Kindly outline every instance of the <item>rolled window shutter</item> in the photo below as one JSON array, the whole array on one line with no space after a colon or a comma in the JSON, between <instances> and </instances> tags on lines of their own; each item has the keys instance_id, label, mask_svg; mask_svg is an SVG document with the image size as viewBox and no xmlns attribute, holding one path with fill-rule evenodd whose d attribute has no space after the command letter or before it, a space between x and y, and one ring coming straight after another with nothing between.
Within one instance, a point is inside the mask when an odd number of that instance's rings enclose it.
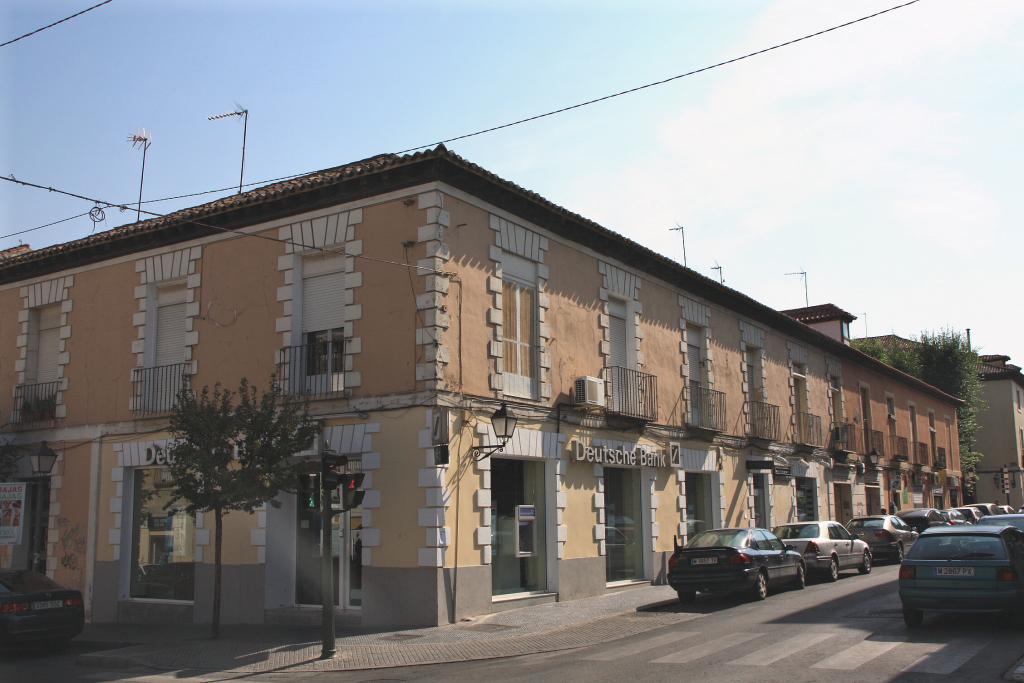
<instances>
[{"instance_id":1,"label":"rolled window shutter","mask_svg":"<svg viewBox=\"0 0 1024 683\"><path fill-rule=\"evenodd\" d=\"M155 360L155 366L163 366L184 362L186 303L181 303L158 306L157 321L157 338Z\"/></svg>"},{"instance_id":2,"label":"rolled window shutter","mask_svg":"<svg viewBox=\"0 0 1024 683\"><path fill-rule=\"evenodd\" d=\"M36 362L36 383L42 383L57 381L57 365L59 353L60 305L51 305L38 309L38 328Z\"/></svg>"},{"instance_id":3,"label":"rolled window shutter","mask_svg":"<svg viewBox=\"0 0 1024 683\"><path fill-rule=\"evenodd\" d=\"M627 368L626 333L627 326L625 318L621 318L610 314L609 319L610 345L610 351L609 366Z\"/></svg>"},{"instance_id":4,"label":"rolled window shutter","mask_svg":"<svg viewBox=\"0 0 1024 683\"><path fill-rule=\"evenodd\" d=\"M303 332L312 332L342 328L344 321L344 308L345 272L332 272L303 278L302 311L302 322Z\"/></svg>"}]
</instances>

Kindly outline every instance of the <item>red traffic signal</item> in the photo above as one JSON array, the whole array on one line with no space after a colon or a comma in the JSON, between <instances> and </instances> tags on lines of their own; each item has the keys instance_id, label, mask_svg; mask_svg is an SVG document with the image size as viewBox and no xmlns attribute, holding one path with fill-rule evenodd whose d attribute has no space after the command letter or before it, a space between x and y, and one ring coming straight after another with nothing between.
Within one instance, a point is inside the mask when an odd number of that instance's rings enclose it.
<instances>
[{"instance_id":1,"label":"red traffic signal","mask_svg":"<svg viewBox=\"0 0 1024 683\"><path fill-rule=\"evenodd\" d=\"M330 492L338 488L341 484L343 475L338 470L347 466L348 460L346 456L328 453L324 453L321 457L321 485L324 492Z\"/></svg>"},{"instance_id":2,"label":"red traffic signal","mask_svg":"<svg viewBox=\"0 0 1024 683\"><path fill-rule=\"evenodd\" d=\"M365 495L365 491L361 489L365 477L365 473L358 473L340 475L340 482L341 506L343 510L350 510L358 507L361 505Z\"/></svg>"}]
</instances>

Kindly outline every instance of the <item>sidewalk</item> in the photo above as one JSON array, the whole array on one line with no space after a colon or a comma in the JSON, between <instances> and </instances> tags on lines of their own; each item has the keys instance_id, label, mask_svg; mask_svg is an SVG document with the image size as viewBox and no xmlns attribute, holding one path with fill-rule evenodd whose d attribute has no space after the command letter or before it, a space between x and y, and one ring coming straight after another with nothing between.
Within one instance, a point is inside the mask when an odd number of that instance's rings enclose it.
<instances>
[{"instance_id":1,"label":"sidewalk","mask_svg":"<svg viewBox=\"0 0 1024 683\"><path fill-rule=\"evenodd\" d=\"M637 612L640 607L675 599L675 593L668 586L644 586L597 597L523 608L482 616L453 625L372 633L347 630L338 637L336 658L320 661L319 629L306 627L263 626L225 627L221 638L215 641L208 638L208 626L149 626L131 625L89 626L79 639L109 643L136 643L128 646L80 655L79 664L102 667L148 667L166 670L197 670L246 673L265 672L357 670L490 659L578 648L640 634L651 630L702 616L683 612Z\"/></svg>"}]
</instances>

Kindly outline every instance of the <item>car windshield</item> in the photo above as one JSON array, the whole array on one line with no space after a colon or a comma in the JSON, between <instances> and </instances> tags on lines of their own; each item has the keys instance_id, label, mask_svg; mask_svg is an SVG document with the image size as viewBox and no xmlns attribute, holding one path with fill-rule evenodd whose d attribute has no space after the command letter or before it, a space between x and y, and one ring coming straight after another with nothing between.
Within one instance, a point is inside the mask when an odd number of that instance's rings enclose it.
<instances>
[{"instance_id":1,"label":"car windshield","mask_svg":"<svg viewBox=\"0 0 1024 683\"><path fill-rule=\"evenodd\" d=\"M985 535L951 534L949 535L923 535L914 543L907 557L916 560L931 560L1006 559L1006 552L1002 541L999 537Z\"/></svg>"},{"instance_id":2,"label":"car windshield","mask_svg":"<svg viewBox=\"0 0 1024 683\"><path fill-rule=\"evenodd\" d=\"M686 548L728 547L741 548L746 539L748 531L744 530L730 530L713 530L699 534L691 539L687 544Z\"/></svg>"},{"instance_id":3,"label":"car windshield","mask_svg":"<svg viewBox=\"0 0 1024 683\"><path fill-rule=\"evenodd\" d=\"M847 526L851 529L860 528L880 528L884 527L884 519L872 519L855 519L850 521Z\"/></svg>"},{"instance_id":4,"label":"car windshield","mask_svg":"<svg viewBox=\"0 0 1024 683\"><path fill-rule=\"evenodd\" d=\"M773 533L780 539L784 540L797 539L810 539L819 537L819 524L801 524L799 525L789 525L777 527L773 529Z\"/></svg>"},{"instance_id":5,"label":"car windshield","mask_svg":"<svg viewBox=\"0 0 1024 683\"><path fill-rule=\"evenodd\" d=\"M42 591L59 590L63 588L44 575L32 571L0 572L0 592L21 593L28 593Z\"/></svg>"},{"instance_id":6,"label":"car windshield","mask_svg":"<svg viewBox=\"0 0 1024 683\"><path fill-rule=\"evenodd\" d=\"M1020 516L984 516L977 523L978 525L999 526L1012 526L1024 530L1024 517Z\"/></svg>"}]
</instances>

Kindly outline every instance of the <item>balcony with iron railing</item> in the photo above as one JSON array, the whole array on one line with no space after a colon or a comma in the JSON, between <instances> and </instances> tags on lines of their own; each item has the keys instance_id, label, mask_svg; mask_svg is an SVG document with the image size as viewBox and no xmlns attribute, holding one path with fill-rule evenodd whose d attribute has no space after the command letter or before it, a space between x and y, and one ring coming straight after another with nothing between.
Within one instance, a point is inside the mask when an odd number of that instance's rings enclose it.
<instances>
[{"instance_id":1,"label":"balcony with iron railing","mask_svg":"<svg viewBox=\"0 0 1024 683\"><path fill-rule=\"evenodd\" d=\"M780 408L776 405L761 401L748 401L751 435L755 439L778 441L780 437Z\"/></svg>"},{"instance_id":2,"label":"balcony with iron railing","mask_svg":"<svg viewBox=\"0 0 1024 683\"><path fill-rule=\"evenodd\" d=\"M894 436L890 436L890 444L892 452L892 457L897 460L907 461L910 457L910 447L908 437Z\"/></svg>"},{"instance_id":3,"label":"balcony with iron railing","mask_svg":"<svg viewBox=\"0 0 1024 683\"><path fill-rule=\"evenodd\" d=\"M830 449L842 452L860 452L862 448L860 435L860 431L856 425L852 423L833 423L830 436Z\"/></svg>"},{"instance_id":4,"label":"balcony with iron railing","mask_svg":"<svg viewBox=\"0 0 1024 683\"><path fill-rule=\"evenodd\" d=\"M633 419L644 422L654 422L657 418L657 378L653 375L630 369L617 366L604 368L603 377L609 389L607 410L609 414Z\"/></svg>"},{"instance_id":5,"label":"balcony with iron railing","mask_svg":"<svg viewBox=\"0 0 1024 683\"><path fill-rule=\"evenodd\" d=\"M686 423L688 427L704 430L719 432L724 431L726 424L726 397L725 393L695 384L691 384L685 391L687 404Z\"/></svg>"},{"instance_id":6,"label":"balcony with iron railing","mask_svg":"<svg viewBox=\"0 0 1024 683\"><path fill-rule=\"evenodd\" d=\"M332 341L318 341L304 345L288 347L279 350L277 369L277 381L284 392L314 398L328 398L344 391L344 342L340 340Z\"/></svg>"},{"instance_id":7,"label":"balcony with iron railing","mask_svg":"<svg viewBox=\"0 0 1024 683\"><path fill-rule=\"evenodd\" d=\"M929 465L929 447L927 443L923 442L916 442L916 455L915 464L922 465Z\"/></svg>"},{"instance_id":8,"label":"balcony with iron railing","mask_svg":"<svg viewBox=\"0 0 1024 683\"><path fill-rule=\"evenodd\" d=\"M60 384L60 380L48 382L16 385L14 393L14 401L11 420L12 424L19 425L35 424L54 420L56 416L56 397Z\"/></svg>"},{"instance_id":9,"label":"balcony with iron railing","mask_svg":"<svg viewBox=\"0 0 1024 683\"><path fill-rule=\"evenodd\" d=\"M948 468L946 448L942 447L938 447L937 450L935 466L936 466L936 469L944 470Z\"/></svg>"},{"instance_id":10,"label":"balcony with iron railing","mask_svg":"<svg viewBox=\"0 0 1024 683\"><path fill-rule=\"evenodd\" d=\"M134 368L132 374L133 396L133 411L136 416L163 414L173 411L180 391L189 386L191 363L178 363L145 368Z\"/></svg>"},{"instance_id":11,"label":"balcony with iron railing","mask_svg":"<svg viewBox=\"0 0 1024 683\"><path fill-rule=\"evenodd\" d=\"M869 453L873 452L880 458L884 458L886 454L885 443L885 437L882 431L878 430L870 430L868 434L869 442L867 445L866 452Z\"/></svg>"},{"instance_id":12,"label":"balcony with iron railing","mask_svg":"<svg viewBox=\"0 0 1024 683\"><path fill-rule=\"evenodd\" d=\"M820 416L808 413L798 412L796 415L796 432L795 434L797 443L807 446L820 447L823 445L823 441L822 420Z\"/></svg>"}]
</instances>

